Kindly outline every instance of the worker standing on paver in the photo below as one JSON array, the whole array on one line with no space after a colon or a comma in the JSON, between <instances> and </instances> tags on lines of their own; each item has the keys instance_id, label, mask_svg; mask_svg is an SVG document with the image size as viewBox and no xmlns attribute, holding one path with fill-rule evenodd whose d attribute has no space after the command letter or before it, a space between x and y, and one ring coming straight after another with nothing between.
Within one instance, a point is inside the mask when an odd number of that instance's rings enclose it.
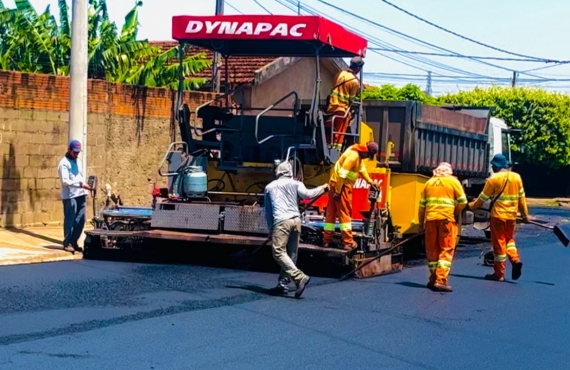
<instances>
[{"instance_id":1,"label":"worker standing on paver","mask_svg":"<svg viewBox=\"0 0 570 370\"><path fill-rule=\"evenodd\" d=\"M323 244L328 247L334 248L333 239L337 216L339 221L342 241L342 249L349 251L354 251L358 244L353 240L352 231L352 190L354 185L360 174L367 183L374 187L377 187L377 180L372 180L367 171L363 159L374 159L378 151L378 145L374 142L369 142L365 145L359 144L354 144L344 151L336 162L329 181L330 190L328 196L328 204L326 209Z\"/></svg>"},{"instance_id":2,"label":"worker standing on paver","mask_svg":"<svg viewBox=\"0 0 570 370\"><path fill-rule=\"evenodd\" d=\"M351 61L348 69L340 71L335 77L333 87L328 99L326 114L329 118L325 123L328 133L326 136L327 143L336 149L341 150L344 138L344 134L352 120L353 116L349 111L352 103L360 90L360 82L357 76L360 72L364 64L363 58L358 57L354 57ZM333 127L335 132L332 144L331 139L330 127Z\"/></svg>"},{"instance_id":3,"label":"worker standing on paver","mask_svg":"<svg viewBox=\"0 0 570 370\"><path fill-rule=\"evenodd\" d=\"M325 193L328 187L328 183L314 189L307 189L302 182L293 179L293 171L290 162L283 162L276 167L276 179L265 187L264 205L268 227L270 234L269 238L272 244L273 257L281 267L278 284L275 290L282 294L286 294L289 290L289 284L292 278L297 287L295 297L300 298L311 278L296 267L296 262L301 230L301 221L299 207L299 199L309 199L317 197Z\"/></svg>"},{"instance_id":4,"label":"worker standing on paver","mask_svg":"<svg viewBox=\"0 0 570 370\"><path fill-rule=\"evenodd\" d=\"M506 261L508 258L512 265L512 280L520 279L523 265L518 254L514 237L517 215L520 211L522 221L527 223L529 219L529 214L522 180L519 174L510 170L510 165L505 156L499 153L494 156L490 163L494 174L487 181L481 193L477 199L469 204L470 209L480 208L487 201L491 200L490 228L494 257L494 273L485 275L485 280L500 281L505 281Z\"/></svg>"},{"instance_id":5,"label":"worker standing on paver","mask_svg":"<svg viewBox=\"0 0 570 370\"><path fill-rule=\"evenodd\" d=\"M467 205L467 199L462 186L458 179L454 177L452 168L449 163L443 162L433 171L433 177L427 181L420 197L418 220L420 227L420 232L425 232L425 245L427 261L430 274L427 287L434 291L451 292L452 288L447 282L455 251L458 231L457 217Z\"/></svg>"},{"instance_id":6,"label":"worker standing on paver","mask_svg":"<svg viewBox=\"0 0 570 370\"><path fill-rule=\"evenodd\" d=\"M64 237L63 244L64 250L74 253L76 251L82 252L82 248L77 244L82 234L85 225L86 199L88 192L92 190L90 186L84 182L85 178L80 164L77 160L78 156L81 151L81 145L79 141L75 140L71 140L66 154L60 161L58 167L58 174L62 185L61 192L61 196L63 201L64 223Z\"/></svg>"}]
</instances>

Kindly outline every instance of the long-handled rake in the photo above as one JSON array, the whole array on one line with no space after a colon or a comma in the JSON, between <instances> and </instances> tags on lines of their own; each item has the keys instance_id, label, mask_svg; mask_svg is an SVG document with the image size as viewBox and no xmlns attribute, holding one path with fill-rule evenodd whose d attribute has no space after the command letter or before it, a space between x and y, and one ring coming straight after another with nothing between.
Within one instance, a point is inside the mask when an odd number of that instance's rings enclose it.
<instances>
[{"instance_id":1,"label":"long-handled rake","mask_svg":"<svg viewBox=\"0 0 570 370\"><path fill-rule=\"evenodd\" d=\"M570 244L570 239L562 229L557 225L552 226L548 225L538 222L529 220L528 223L533 225L547 229L552 231L562 244L566 247Z\"/></svg>"}]
</instances>

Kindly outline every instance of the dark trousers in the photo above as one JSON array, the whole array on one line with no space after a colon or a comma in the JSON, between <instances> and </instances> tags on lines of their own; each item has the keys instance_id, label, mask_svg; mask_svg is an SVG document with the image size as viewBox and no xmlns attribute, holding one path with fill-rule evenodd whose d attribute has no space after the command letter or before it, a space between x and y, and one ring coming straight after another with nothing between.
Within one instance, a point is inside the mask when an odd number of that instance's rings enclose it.
<instances>
[{"instance_id":1,"label":"dark trousers","mask_svg":"<svg viewBox=\"0 0 570 370\"><path fill-rule=\"evenodd\" d=\"M79 248L77 243L82 234L85 225L86 203L86 195L63 200L64 214L64 237L63 246L65 247L71 245L74 249Z\"/></svg>"}]
</instances>

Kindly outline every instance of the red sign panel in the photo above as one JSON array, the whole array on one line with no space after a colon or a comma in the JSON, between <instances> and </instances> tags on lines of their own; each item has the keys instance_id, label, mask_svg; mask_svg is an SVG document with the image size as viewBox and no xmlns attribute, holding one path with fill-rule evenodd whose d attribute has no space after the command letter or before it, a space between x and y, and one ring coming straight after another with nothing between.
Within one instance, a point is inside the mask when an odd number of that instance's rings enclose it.
<instances>
[{"instance_id":1,"label":"red sign panel","mask_svg":"<svg viewBox=\"0 0 570 370\"><path fill-rule=\"evenodd\" d=\"M353 201L352 218L355 220L363 220L363 217L360 212L370 210L370 203L368 199L369 190L369 186L363 178L359 177L354 186L352 195L353 197ZM381 208L385 207L388 190L387 178L386 174L375 173L371 173L370 176L373 180L378 180L380 191L381 189L380 196L377 202L377 207ZM323 212L328 203L328 194L324 194L313 204L316 208L317 206L321 212Z\"/></svg>"},{"instance_id":2,"label":"red sign panel","mask_svg":"<svg viewBox=\"0 0 570 370\"><path fill-rule=\"evenodd\" d=\"M259 44L260 41L268 41L287 46L293 41L299 42L298 48L302 48L308 41L312 46L327 45L345 55L353 55L366 56L367 40L336 23L320 16L252 15L183 16L172 16L172 38L178 40L205 47L211 50L221 46L222 39L226 44L234 45L230 48L232 55L239 55L243 53L252 53L252 43L257 42L260 48L267 48L267 45ZM332 51L324 51L324 54L333 56ZM260 54L267 53L260 49L255 51Z\"/></svg>"}]
</instances>

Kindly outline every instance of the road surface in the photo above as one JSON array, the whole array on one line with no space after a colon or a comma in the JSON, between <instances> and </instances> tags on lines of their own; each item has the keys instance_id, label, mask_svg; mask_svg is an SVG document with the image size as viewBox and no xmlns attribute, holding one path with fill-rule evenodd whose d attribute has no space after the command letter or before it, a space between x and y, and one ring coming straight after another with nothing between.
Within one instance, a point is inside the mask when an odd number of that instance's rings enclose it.
<instances>
[{"instance_id":1,"label":"road surface","mask_svg":"<svg viewBox=\"0 0 570 370\"><path fill-rule=\"evenodd\" d=\"M402 273L365 280L338 281L330 278L314 278L301 299L270 296L263 290L276 284L274 274L198 266L79 260L35 265L8 266L0 269L0 369L313 369L568 369L570 350L567 341L570 336L570 278L567 271L570 264L570 250L563 247L548 232L526 225L520 229L519 247L524 262L523 275L518 282L497 283L481 280L491 269L480 265L475 247L463 248L453 265L451 283L456 291L449 294L431 292L425 288L427 273L425 266L408 267ZM534 210L559 222L564 214L546 210Z\"/></svg>"}]
</instances>

